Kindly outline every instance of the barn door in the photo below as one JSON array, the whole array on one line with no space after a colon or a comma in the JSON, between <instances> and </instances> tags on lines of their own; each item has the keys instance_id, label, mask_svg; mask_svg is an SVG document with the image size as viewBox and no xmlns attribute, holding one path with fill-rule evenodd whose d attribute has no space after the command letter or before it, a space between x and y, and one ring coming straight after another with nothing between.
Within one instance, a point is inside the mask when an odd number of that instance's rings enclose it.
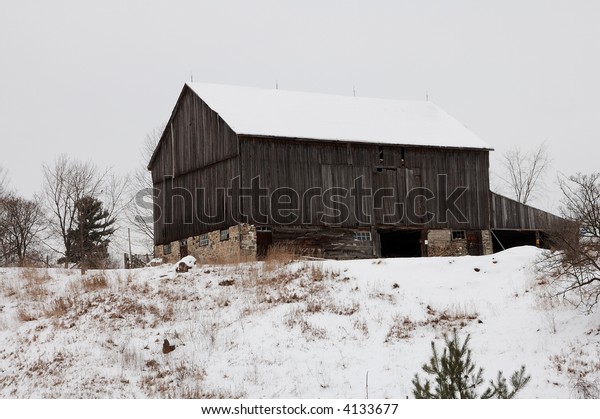
<instances>
[{"instance_id":1,"label":"barn door","mask_svg":"<svg viewBox=\"0 0 600 419\"><path fill-rule=\"evenodd\" d=\"M262 259L266 257L269 246L273 243L273 237L271 228L267 227L256 227L257 253L257 258Z\"/></svg>"},{"instance_id":2,"label":"barn door","mask_svg":"<svg viewBox=\"0 0 600 419\"><path fill-rule=\"evenodd\" d=\"M482 250L481 235L481 231L470 231L466 233L467 243L467 248L468 254L474 256L478 256L483 254Z\"/></svg>"}]
</instances>

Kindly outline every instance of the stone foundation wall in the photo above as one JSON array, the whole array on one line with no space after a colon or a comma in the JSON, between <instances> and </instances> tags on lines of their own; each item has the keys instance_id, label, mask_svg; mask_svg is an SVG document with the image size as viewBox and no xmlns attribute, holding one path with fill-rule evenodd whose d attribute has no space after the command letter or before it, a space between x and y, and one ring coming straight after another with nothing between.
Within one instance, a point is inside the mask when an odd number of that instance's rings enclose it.
<instances>
[{"instance_id":1,"label":"stone foundation wall","mask_svg":"<svg viewBox=\"0 0 600 419\"><path fill-rule=\"evenodd\" d=\"M427 237L428 242L427 251L427 256L462 256L468 254L467 243L467 239L452 239L452 230L429 230Z\"/></svg>"},{"instance_id":2,"label":"stone foundation wall","mask_svg":"<svg viewBox=\"0 0 600 419\"><path fill-rule=\"evenodd\" d=\"M155 245L154 250L154 254L156 258L160 258L166 263L173 263L180 259L178 242L170 242L171 248L171 253L164 253L165 245Z\"/></svg>"},{"instance_id":3,"label":"stone foundation wall","mask_svg":"<svg viewBox=\"0 0 600 419\"><path fill-rule=\"evenodd\" d=\"M493 247L492 238L490 230L482 230L481 233L482 237L483 253L484 255L488 255L493 253Z\"/></svg>"},{"instance_id":4,"label":"stone foundation wall","mask_svg":"<svg viewBox=\"0 0 600 419\"><path fill-rule=\"evenodd\" d=\"M228 228L229 238L221 241L221 231L217 230L207 233L208 243L201 245L201 236L194 236L187 239L187 246L188 254L194 256L199 264L210 263L230 263L256 260L257 254L257 239L255 226L248 224L241 224ZM428 243L427 248L427 256L462 256L468 254L467 239L452 239L452 230L446 229L444 230L429 230L427 236ZM170 254L165 254L163 245L155 246L155 256L162 258L167 263L174 263L181 258L179 241L171 242L171 250ZM483 254L489 254L493 253L491 234L489 230L481 230L481 242L483 249ZM291 238L296 238L300 242L304 239L311 238L315 240L309 233L313 231L308 229L302 232L295 231ZM370 252L363 252L359 255L354 255L354 258L360 258L371 257ZM372 250L372 242L355 242L363 246L368 246L368 250ZM327 256L341 259L348 258L340 254ZM277 230L274 234L278 237L281 233ZM319 242L319 245L327 247L325 243ZM337 232L340 229L331 231Z\"/></svg>"},{"instance_id":5,"label":"stone foundation wall","mask_svg":"<svg viewBox=\"0 0 600 419\"><path fill-rule=\"evenodd\" d=\"M197 264L212 263L227 263L256 260L256 230L253 225L245 224L228 227L229 238L225 240L221 240L221 230L217 230L207 233L208 242L205 244L201 244L202 235L195 236L187 238L187 246L188 254L194 256L197 260ZM163 259L164 263L174 263L181 259L180 246L180 241L175 241L171 243L171 251L168 255L164 253L164 245L155 246L155 256Z\"/></svg>"}]
</instances>

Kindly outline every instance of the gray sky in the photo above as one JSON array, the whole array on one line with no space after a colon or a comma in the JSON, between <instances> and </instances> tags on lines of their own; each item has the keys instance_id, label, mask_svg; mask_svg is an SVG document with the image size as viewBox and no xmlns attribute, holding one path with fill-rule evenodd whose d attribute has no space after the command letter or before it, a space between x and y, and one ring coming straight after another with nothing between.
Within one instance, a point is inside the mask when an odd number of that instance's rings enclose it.
<instances>
[{"instance_id":1,"label":"gray sky","mask_svg":"<svg viewBox=\"0 0 600 419\"><path fill-rule=\"evenodd\" d=\"M278 80L280 89L298 90L351 95L354 85L358 96L420 100L429 97L494 147L492 170L497 171L494 160L506 150L520 143L527 149L546 140L553 163L547 182L550 193L532 204L552 209L558 196L552 191L556 171L569 173L597 171L600 133L600 1L425 1L220 1L92 1L1 1L0 12L0 165L9 170L12 186L28 197L41 188L41 162L52 162L61 152L124 172L132 169L139 159L139 149L146 133L166 122L182 86L193 75L195 81L270 87Z\"/></svg>"}]
</instances>

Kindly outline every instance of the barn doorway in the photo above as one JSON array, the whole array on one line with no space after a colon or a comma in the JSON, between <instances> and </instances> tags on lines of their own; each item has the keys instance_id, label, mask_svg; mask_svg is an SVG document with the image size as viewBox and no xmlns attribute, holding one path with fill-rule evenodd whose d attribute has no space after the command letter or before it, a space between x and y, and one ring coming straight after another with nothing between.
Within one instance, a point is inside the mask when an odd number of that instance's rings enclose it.
<instances>
[{"instance_id":1,"label":"barn doorway","mask_svg":"<svg viewBox=\"0 0 600 419\"><path fill-rule=\"evenodd\" d=\"M257 258L262 260L266 257L268 249L273 241L273 237L271 228L267 227L256 227L257 254Z\"/></svg>"},{"instance_id":2,"label":"barn doorway","mask_svg":"<svg viewBox=\"0 0 600 419\"><path fill-rule=\"evenodd\" d=\"M418 257L422 256L422 242L421 238L422 234L422 230L395 230L393 231L380 231L379 233L381 246L381 256L385 258L402 257Z\"/></svg>"},{"instance_id":3,"label":"barn doorway","mask_svg":"<svg viewBox=\"0 0 600 419\"><path fill-rule=\"evenodd\" d=\"M469 255L474 256L478 256L483 255L483 248L481 236L481 231L468 231L466 233L467 247L467 251Z\"/></svg>"},{"instance_id":4,"label":"barn doorway","mask_svg":"<svg viewBox=\"0 0 600 419\"><path fill-rule=\"evenodd\" d=\"M493 252L496 253L509 248L528 245L532 246L536 246L540 243L536 239L540 236L536 235L536 231L526 230L492 230L492 236Z\"/></svg>"}]
</instances>

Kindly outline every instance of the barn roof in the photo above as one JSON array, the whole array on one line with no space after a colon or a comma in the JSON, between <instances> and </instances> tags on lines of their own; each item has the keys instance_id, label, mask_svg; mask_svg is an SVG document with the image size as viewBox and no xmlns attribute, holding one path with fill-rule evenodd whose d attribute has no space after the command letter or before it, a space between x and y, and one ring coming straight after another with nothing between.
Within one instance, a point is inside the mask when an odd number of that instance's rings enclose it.
<instances>
[{"instance_id":1,"label":"barn roof","mask_svg":"<svg viewBox=\"0 0 600 419\"><path fill-rule=\"evenodd\" d=\"M292 91L200 83L187 83L190 88L238 134L245 135L281 137L408 145L488 149L492 148L441 108L429 101L406 101L310 93Z\"/></svg>"}]
</instances>

